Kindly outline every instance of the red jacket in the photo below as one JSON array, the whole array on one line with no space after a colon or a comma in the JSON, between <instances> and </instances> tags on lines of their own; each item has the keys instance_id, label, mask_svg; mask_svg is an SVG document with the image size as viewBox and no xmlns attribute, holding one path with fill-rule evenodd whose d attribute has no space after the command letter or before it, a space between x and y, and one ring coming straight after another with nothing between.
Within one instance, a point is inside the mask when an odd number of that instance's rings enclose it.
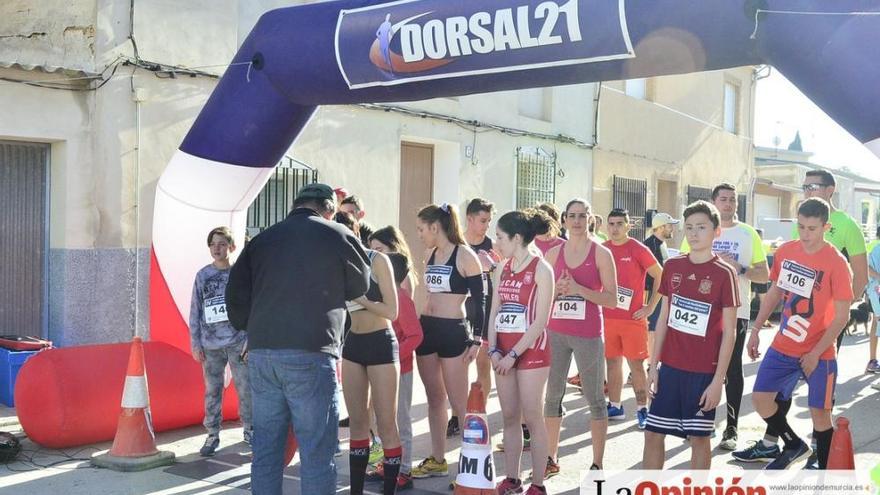
<instances>
[{"instance_id":1,"label":"red jacket","mask_svg":"<svg viewBox=\"0 0 880 495\"><path fill-rule=\"evenodd\" d=\"M423 340L423 332L415 306L414 302L409 293L402 289L398 291L398 318L392 322L392 326L398 341L400 365L400 374L409 373L413 371L413 353Z\"/></svg>"}]
</instances>

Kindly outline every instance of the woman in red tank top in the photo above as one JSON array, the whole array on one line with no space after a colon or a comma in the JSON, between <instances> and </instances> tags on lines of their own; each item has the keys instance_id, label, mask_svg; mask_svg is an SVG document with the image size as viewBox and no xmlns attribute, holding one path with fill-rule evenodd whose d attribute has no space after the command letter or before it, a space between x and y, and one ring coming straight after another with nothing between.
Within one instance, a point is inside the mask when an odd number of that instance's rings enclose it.
<instances>
[{"instance_id":1,"label":"woman in red tank top","mask_svg":"<svg viewBox=\"0 0 880 495\"><path fill-rule=\"evenodd\" d=\"M550 359L546 328L549 319L554 290L553 273L549 263L531 253L529 247L537 234L546 234L552 228L552 220L542 211L530 209L506 213L499 219L496 231L498 249L506 260L495 274L492 308L489 326L489 354L496 376L496 384L504 422L504 449L506 477L498 486L498 493L521 492L522 482L519 476L523 442L521 431L521 418L531 433L532 466L541 466L547 455L547 439L542 410L544 391L549 373ZM547 493L543 487L543 471L537 468L532 475L532 485L526 493L531 495Z\"/></svg>"},{"instance_id":2,"label":"woman in red tank top","mask_svg":"<svg viewBox=\"0 0 880 495\"><path fill-rule=\"evenodd\" d=\"M603 325L602 307L616 307L616 269L610 251L592 239L588 231L592 208L586 200L574 199L568 203L564 212L569 241L547 252L546 259L554 268L556 284L556 296L548 325L552 364L548 381L544 412L549 444L548 476L560 472L556 458L561 423L564 410L562 406L566 385L566 377L573 357L581 377L581 389L590 409L590 426L593 454L592 469L601 469L608 423L607 406L603 392L606 367L602 337Z\"/></svg>"}]
</instances>

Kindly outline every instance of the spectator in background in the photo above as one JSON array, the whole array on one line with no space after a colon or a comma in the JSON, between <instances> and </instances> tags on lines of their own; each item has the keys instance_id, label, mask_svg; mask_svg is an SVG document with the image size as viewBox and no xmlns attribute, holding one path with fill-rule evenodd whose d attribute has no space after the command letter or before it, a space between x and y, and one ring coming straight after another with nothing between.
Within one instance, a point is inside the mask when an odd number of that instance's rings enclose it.
<instances>
[{"instance_id":1,"label":"spectator in background","mask_svg":"<svg viewBox=\"0 0 880 495\"><path fill-rule=\"evenodd\" d=\"M348 213L353 215L357 221L359 228L359 236L363 245L365 246L369 244L369 238L374 230L364 219L366 212L362 200L357 195L349 195L340 202L339 211Z\"/></svg>"},{"instance_id":2,"label":"spectator in background","mask_svg":"<svg viewBox=\"0 0 880 495\"><path fill-rule=\"evenodd\" d=\"M357 299L368 291L370 274L368 258L359 240L346 228L329 220L334 215L336 195L329 186L317 183L305 186L298 193L291 212L285 220L268 228L249 243L230 272L226 295L228 318L233 327L247 332L249 345L248 370L252 394L254 432L252 441L253 457L251 480L253 494L280 495L282 491L283 457L288 431L292 424L301 452L301 492L318 495L335 495L337 474L334 456L338 441L338 385L336 368L346 316L346 301Z\"/></svg>"},{"instance_id":3,"label":"spectator in background","mask_svg":"<svg viewBox=\"0 0 880 495\"><path fill-rule=\"evenodd\" d=\"M672 239L674 234L675 225L679 224L679 220L677 220L667 213L659 212L653 215L651 223L651 235L643 242L650 250L662 268L665 263L669 258L669 254L667 250L666 242ZM648 349L650 354L654 347L654 342L653 338L660 312L660 305L658 304L654 312L648 318L649 339ZM652 289L654 280L649 274L646 278L645 293L646 301L653 297Z\"/></svg>"}]
</instances>

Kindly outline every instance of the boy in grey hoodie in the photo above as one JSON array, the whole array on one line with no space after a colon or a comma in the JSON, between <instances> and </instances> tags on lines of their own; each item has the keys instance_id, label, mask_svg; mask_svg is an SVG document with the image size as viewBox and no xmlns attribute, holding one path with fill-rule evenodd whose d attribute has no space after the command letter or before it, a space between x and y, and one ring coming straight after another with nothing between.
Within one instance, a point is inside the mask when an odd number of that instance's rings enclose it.
<instances>
[{"instance_id":1,"label":"boy in grey hoodie","mask_svg":"<svg viewBox=\"0 0 880 495\"><path fill-rule=\"evenodd\" d=\"M222 417L221 409L225 370L228 363L231 369L239 400L239 411L244 430L244 442L250 444L252 433L251 413L252 409L246 362L247 334L234 328L229 322L226 311L225 293L231 266L229 256L236 248L231 230L226 227L217 227L208 234L207 242L213 261L198 272L194 282L189 322L192 356L202 364L205 383L205 415L204 424L209 435L199 453L203 456L213 456L219 444L219 434Z\"/></svg>"}]
</instances>

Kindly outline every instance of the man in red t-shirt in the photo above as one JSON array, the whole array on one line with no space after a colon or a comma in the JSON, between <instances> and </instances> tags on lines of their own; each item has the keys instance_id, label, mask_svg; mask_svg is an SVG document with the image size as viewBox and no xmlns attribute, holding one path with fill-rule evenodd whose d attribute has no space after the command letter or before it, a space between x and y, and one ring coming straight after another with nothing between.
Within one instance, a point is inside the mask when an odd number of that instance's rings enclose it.
<instances>
[{"instance_id":1,"label":"man in red t-shirt","mask_svg":"<svg viewBox=\"0 0 880 495\"><path fill-rule=\"evenodd\" d=\"M647 385L653 398L647 420L643 465L643 469L662 469L665 459L665 437L669 434L689 439L692 451L690 469L709 469L711 464L710 436L714 428L715 410L720 401L723 384L734 346L737 312L740 303L736 271L712 252L712 242L721 234L719 211L707 201L696 201L684 210L685 233L691 249L690 253L669 259L664 266L660 290L663 296Z\"/></svg>"},{"instance_id":2,"label":"man in red t-shirt","mask_svg":"<svg viewBox=\"0 0 880 495\"><path fill-rule=\"evenodd\" d=\"M626 417L621 401L623 382L623 358L627 359L637 403L637 420L639 429L645 429L647 421L647 394L644 361L648 356L648 328L647 317L653 313L661 298L659 291L662 271L656 259L647 247L627 235L631 227L629 213L623 209L614 209L608 215L606 228L611 238L603 244L611 251L617 270L617 308L604 308L605 328L605 352L608 382L608 420L622 420ZM653 277L652 298L645 304L645 285L646 275Z\"/></svg>"},{"instance_id":3,"label":"man in red t-shirt","mask_svg":"<svg viewBox=\"0 0 880 495\"><path fill-rule=\"evenodd\" d=\"M830 211L828 203L818 198L811 198L804 201L798 209L798 226L799 240L790 241L777 248L770 277L772 286L764 298L747 346L750 357L754 360L759 357L759 332L772 311L783 300L783 311L779 330L759 368L752 396L755 409L770 427L781 434L785 444L783 451L765 469L784 469L810 453L810 447L794 433L777 401L789 401L799 378L804 378L809 386L808 401L814 429L819 469L826 468L833 430L831 416L837 373L837 365L834 343L848 321L850 304L853 298L852 273L844 256L823 237L831 226L828 222Z\"/></svg>"}]
</instances>

